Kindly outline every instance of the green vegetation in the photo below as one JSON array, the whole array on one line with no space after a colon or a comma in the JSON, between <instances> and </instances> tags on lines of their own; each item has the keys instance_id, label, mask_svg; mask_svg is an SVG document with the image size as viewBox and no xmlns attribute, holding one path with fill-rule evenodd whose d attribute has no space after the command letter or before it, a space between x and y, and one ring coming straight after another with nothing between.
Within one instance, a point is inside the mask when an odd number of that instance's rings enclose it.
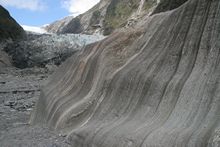
<instances>
[{"instance_id":1,"label":"green vegetation","mask_svg":"<svg viewBox=\"0 0 220 147\"><path fill-rule=\"evenodd\" d=\"M104 35L108 35L111 34L114 29L122 27L126 25L127 23L128 18L130 17L133 12L137 11L138 8L140 3L140 0L112 0L107 10L107 13L105 18L104 27ZM144 7L143 5L143 10L147 11L148 10L157 4L157 0L145 0Z\"/></svg>"},{"instance_id":2,"label":"green vegetation","mask_svg":"<svg viewBox=\"0 0 220 147\"><path fill-rule=\"evenodd\" d=\"M144 10L149 10L150 9L157 4L157 0L145 0L144 7L143 5L144 9L143 7Z\"/></svg>"},{"instance_id":3,"label":"green vegetation","mask_svg":"<svg viewBox=\"0 0 220 147\"><path fill-rule=\"evenodd\" d=\"M101 18L101 12L98 10L97 10L93 12L92 17L90 21L90 24L91 26L99 24L99 22Z\"/></svg>"},{"instance_id":4,"label":"green vegetation","mask_svg":"<svg viewBox=\"0 0 220 147\"><path fill-rule=\"evenodd\" d=\"M112 0L112 1L107 10L107 12L104 24L105 29L104 30L104 35L106 35L110 34L113 30L117 28L122 27L125 25L127 20L132 13L133 12L137 10L139 5L140 0Z\"/></svg>"}]
</instances>

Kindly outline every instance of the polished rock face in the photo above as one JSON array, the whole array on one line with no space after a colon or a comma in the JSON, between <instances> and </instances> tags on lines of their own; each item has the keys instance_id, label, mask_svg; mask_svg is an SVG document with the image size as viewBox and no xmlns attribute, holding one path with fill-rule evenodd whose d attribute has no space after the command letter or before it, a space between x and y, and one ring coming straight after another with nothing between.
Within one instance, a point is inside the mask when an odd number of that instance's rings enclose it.
<instances>
[{"instance_id":1,"label":"polished rock face","mask_svg":"<svg viewBox=\"0 0 220 147\"><path fill-rule=\"evenodd\" d=\"M220 146L220 51L220 0L188 0L176 9L153 15L147 18L143 29L136 29L123 32L114 33L104 40L98 43L91 44L66 61L54 75L48 83L43 89L35 110L32 114L31 121L32 124L46 123L51 127L67 135L72 145L78 147L172 147L170 146L204 147L208 146L216 147Z\"/></svg>"}]
</instances>

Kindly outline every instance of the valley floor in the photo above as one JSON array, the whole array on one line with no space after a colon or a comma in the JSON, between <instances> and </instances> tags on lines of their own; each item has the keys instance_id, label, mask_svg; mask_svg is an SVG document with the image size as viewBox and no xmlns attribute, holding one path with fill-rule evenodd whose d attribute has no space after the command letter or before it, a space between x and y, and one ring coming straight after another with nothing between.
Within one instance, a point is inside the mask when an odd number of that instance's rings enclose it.
<instances>
[{"instance_id":1,"label":"valley floor","mask_svg":"<svg viewBox=\"0 0 220 147\"><path fill-rule=\"evenodd\" d=\"M45 69L35 68L22 70L13 68L1 68L0 71L0 146L3 147L69 147L69 143L65 140L65 136L57 135L57 133L50 131L48 128L40 126L30 126L28 123L31 112L39 96L40 92L40 87L46 80L51 73Z\"/></svg>"}]
</instances>

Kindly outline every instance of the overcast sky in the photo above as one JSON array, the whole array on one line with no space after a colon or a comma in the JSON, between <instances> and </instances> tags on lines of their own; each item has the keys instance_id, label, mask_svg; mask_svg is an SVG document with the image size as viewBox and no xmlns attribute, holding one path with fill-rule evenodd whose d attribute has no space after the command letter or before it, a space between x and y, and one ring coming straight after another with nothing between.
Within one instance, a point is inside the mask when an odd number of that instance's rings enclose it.
<instances>
[{"instance_id":1,"label":"overcast sky","mask_svg":"<svg viewBox=\"0 0 220 147\"><path fill-rule=\"evenodd\" d=\"M43 24L48 24L54 21L62 18L69 15L73 15L75 16L80 14L86 11L99 2L101 0L0 0L0 4L4 6L10 13L21 25L40 26L45 25Z\"/></svg>"}]
</instances>

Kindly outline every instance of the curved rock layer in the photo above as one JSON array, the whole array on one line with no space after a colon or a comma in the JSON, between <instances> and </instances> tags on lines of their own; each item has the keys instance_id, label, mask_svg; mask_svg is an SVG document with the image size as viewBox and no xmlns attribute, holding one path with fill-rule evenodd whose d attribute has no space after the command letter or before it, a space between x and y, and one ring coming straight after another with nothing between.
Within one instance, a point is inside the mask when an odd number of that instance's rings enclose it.
<instances>
[{"instance_id":1,"label":"curved rock layer","mask_svg":"<svg viewBox=\"0 0 220 147\"><path fill-rule=\"evenodd\" d=\"M62 66L43 89L36 108L31 118L31 123L46 123L51 127L68 134L69 140L74 147L169 147L173 146L180 147L202 147L211 146L216 147L220 146L220 29L220 0L189 0L176 10L153 15L147 19L144 31L122 32L114 33L103 41L88 46L83 50L77 53Z\"/></svg>"}]
</instances>

